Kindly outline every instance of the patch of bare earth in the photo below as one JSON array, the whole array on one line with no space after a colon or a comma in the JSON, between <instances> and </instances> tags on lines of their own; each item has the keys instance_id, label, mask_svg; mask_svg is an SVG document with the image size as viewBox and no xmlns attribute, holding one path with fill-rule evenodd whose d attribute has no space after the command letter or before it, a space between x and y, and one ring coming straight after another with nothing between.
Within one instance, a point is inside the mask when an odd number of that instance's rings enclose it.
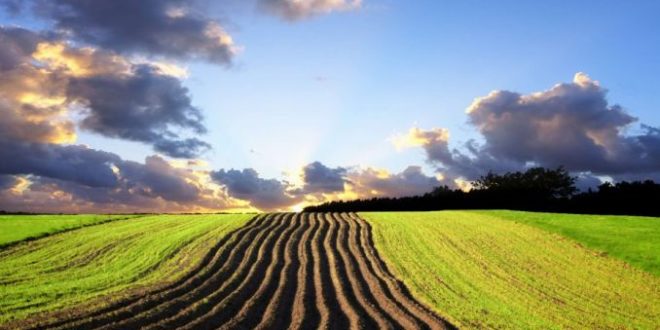
<instances>
[{"instance_id":1,"label":"patch of bare earth","mask_svg":"<svg viewBox=\"0 0 660 330\"><path fill-rule=\"evenodd\" d=\"M104 307L89 311L82 306L13 324L21 328L44 329L317 329L444 329L453 327L414 299L400 281L393 277L374 248L369 224L354 214L293 213L289 214L269 214L256 217L243 227L229 234L213 247L194 272L174 283L149 290L139 295L132 295Z\"/></svg>"}]
</instances>

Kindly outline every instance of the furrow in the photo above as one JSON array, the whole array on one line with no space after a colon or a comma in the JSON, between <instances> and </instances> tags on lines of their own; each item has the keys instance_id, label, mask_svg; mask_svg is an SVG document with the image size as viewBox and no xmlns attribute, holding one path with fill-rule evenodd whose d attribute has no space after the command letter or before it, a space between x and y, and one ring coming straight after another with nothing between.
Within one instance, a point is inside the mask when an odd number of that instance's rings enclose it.
<instances>
[{"instance_id":1,"label":"furrow","mask_svg":"<svg viewBox=\"0 0 660 330\"><path fill-rule=\"evenodd\" d=\"M272 305L277 296L278 291L285 286L294 285L295 273L290 271L290 267L293 259L294 259L292 249L295 243L299 240L306 226L303 223L299 213L297 213L291 220L295 227L295 231L283 242L284 248L272 261L260 286L256 293L250 299L246 301L239 313L228 322L222 325L221 329L252 329L256 327L261 317L269 313L273 313L276 305ZM289 312L276 316L287 325L291 316Z\"/></svg>"},{"instance_id":2,"label":"furrow","mask_svg":"<svg viewBox=\"0 0 660 330\"><path fill-rule=\"evenodd\" d=\"M254 240L247 240L246 244L249 244L246 248L245 252L235 258L230 259L221 269L224 274L221 281L215 281L202 290L196 290L197 293L193 299L181 299L181 308L150 324L146 329L169 329L182 327L209 313L221 302L234 292L243 282L245 277L249 275L254 269L258 265L265 248L272 246L276 237L285 229L288 222L283 214L278 214L273 221L271 225L261 229L259 234Z\"/></svg>"},{"instance_id":3,"label":"furrow","mask_svg":"<svg viewBox=\"0 0 660 330\"><path fill-rule=\"evenodd\" d=\"M398 301L406 308L408 312L414 315L425 323L430 329L453 329L453 326L438 316L431 310L423 306L414 299L402 282L394 277L376 251L372 235L371 226L364 220L355 214L350 212L349 216L354 219L362 226L361 235L363 238L363 248L366 253L367 258L375 271L385 282L396 301Z\"/></svg>"},{"instance_id":4,"label":"furrow","mask_svg":"<svg viewBox=\"0 0 660 330\"><path fill-rule=\"evenodd\" d=\"M364 228L356 220L342 212L341 217L350 227L350 240L349 247L352 253L355 257L361 273L369 285L369 289L373 294L383 310L389 315L396 320L399 326L405 329L429 329L428 325L421 319L416 316L401 302L399 297L392 293L385 280L381 276L373 267L373 262L368 255L368 249L363 238Z\"/></svg>"},{"instance_id":5,"label":"furrow","mask_svg":"<svg viewBox=\"0 0 660 330\"><path fill-rule=\"evenodd\" d=\"M314 259L312 249L314 242L313 236L317 236L320 226L319 222L309 213L305 213L305 217L310 224L311 228L299 253L302 265L298 274L298 279L299 285L293 309L293 320L290 329L302 329L319 328L321 316L318 307L314 305L317 303L317 293L315 289L314 276Z\"/></svg>"},{"instance_id":6,"label":"furrow","mask_svg":"<svg viewBox=\"0 0 660 330\"><path fill-rule=\"evenodd\" d=\"M299 228L303 230L302 236L294 237L287 245L285 252L285 265L279 279L279 284L263 315L261 322L254 328L259 329L284 329L290 327L294 327L293 322L300 324L305 314L305 307L303 303L303 299L305 295L305 284L307 279L304 264L307 257L304 253L304 245L309 242L309 237L313 230L313 228L308 218L308 214L296 214L296 216L300 222Z\"/></svg>"},{"instance_id":7,"label":"furrow","mask_svg":"<svg viewBox=\"0 0 660 330\"><path fill-rule=\"evenodd\" d=\"M406 310L404 306L397 302L385 284L383 279L378 277L374 272L370 262L367 260L365 248L360 239L361 228L356 221L348 216L344 212L339 216L339 220L346 224L349 228L349 239L348 246L352 256L355 258L355 263L358 267L359 273L363 276L368 287L368 291L372 294L374 299L386 315L390 316L392 321L396 323L396 326L405 329L420 329L427 328L426 324Z\"/></svg>"},{"instance_id":8,"label":"furrow","mask_svg":"<svg viewBox=\"0 0 660 330\"><path fill-rule=\"evenodd\" d=\"M262 245L263 249L260 248L259 257L250 271L237 288L224 299L214 306L211 311L189 323L182 327L184 329L215 328L227 323L231 319L239 314L245 305L249 303L257 294L258 289L262 286L263 282L268 281L275 265L283 251L286 242L295 228L295 223L290 219L291 215L287 213L285 221L287 222L285 231L277 235L277 239L274 243L274 246L269 245L268 247Z\"/></svg>"},{"instance_id":9,"label":"furrow","mask_svg":"<svg viewBox=\"0 0 660 330\"><path fill-rule=\"evenodd\" d=\"M349 236L350 238L350 228L341 218L338 214L334 213L327 216L339 226L339 233L337 241L337 249L344 264L345 269L350 286L358 304L362 307L371 319L376 323L378 328L383 329L390 329L394 328L394 320L383 311L378 302L370 291L367 281L359 271L359 267L353 255L349 253L350 247Z\"/></svg>"},{"instance_id":10,"label":"furrow","mask_svg":"<svg viewBox=\"0 0 660 330\"><path fill-rule=\"evenodd\" d=\"M211 248L194 270L173 283L126 294L121 300L90 312L67 315L65 310L51 315L60 315L52 322L45 318L34 329L145 329L359 329L453 329L454 327L415 299L402 282L394 277L374 246L372 228L368 222L353 213L279 213L256 216L245 225L220 239Z\"/></svg>"},{"instance_id":11,"label":"furrow","mask_svg":"<svg viewBox=\"0 0 660 330\"><path fill-rule=\"evenodd\" d=\"M365 319L372 321L366 316L366 312L359 307L352 291L344 286L347 282L344 265L342 261L337 259L337 245L339 233L337 224L328 217L328 214L323 214L322 217L329 225L328 234L325 239L324 244L325 252L328 258L330 268L331 280L335 292L342 311L346 314L349 320L349 329L374 328L375 324L370 324L372 327L365 327Z\"/></svg>"},{"instance_id":12,"label":"furrow","mask_svg":"<svg viewBox=\"0 0 660 330\"><path fill-rule=\"evenodd\" d=\"M317 223L318 228L314 235L311 249L312 251L313 265L314 270L313 275L316 306L320 316L318 328L323 329L344 329L348 327L348 318L342 311L333 289L330 277L327 271L330 267L324 250L323 243L329 232L327 223L321 219L318 213L313 213L309 216Z\"/></svg>"},{"instance_id":13,"label":"furrow","mask_svg":"<svg viewBox=\"0 0 660 330\"><path fill-rule=\"evenodd\" d=\"M230 275L229 270L233 260L242 260L244 256L249 248L248 243L254 240L259 240L263 233L264 229L272 225L270 217L262 222L255 230L238 238L238 244L230 250L223 262L217 262L212 269L214 270L209 277L178 289L175 293L170 294L169 298L147 308L140 308L138 312L127 318L119 322L108 324L100 328L104 330L113 329L119 329L136 328L148 326L178 312L188 306L189 302L198 300L207 295L218 283L222 283Z\"/></svg>"},{"instance_id":14,"label":"furrow","mask_svg":"<svg viewBox=\"0 0 660 330\"><path fill-rule=\"evenodd\" d=\"M50 324L38 328L75 329L91 329L126 319L136 314L150 309L192 288L197 286L215 273L215 268L238 245L242 244L244 236L258 231L258 227L266 221L271 215L266 216L257 216L245 225L220 239L205 256L200 265L179 280L172 284L115 303L110 306L85 315L66 318L60 322Z\"/></svg>"}]
</instances>

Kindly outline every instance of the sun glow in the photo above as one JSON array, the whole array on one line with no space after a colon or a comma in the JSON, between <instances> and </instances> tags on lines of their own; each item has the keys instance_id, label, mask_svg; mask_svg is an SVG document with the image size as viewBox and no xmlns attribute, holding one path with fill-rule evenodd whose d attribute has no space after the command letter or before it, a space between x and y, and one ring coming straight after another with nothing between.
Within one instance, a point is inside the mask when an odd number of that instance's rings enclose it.
<instances>
[{"instance_id":1,"label":"sun glow","mask_svg":"<svg viewBox=\"0 0 660 330\"><path fill-rule=\"evenodd\" d=\"M65 69L75 76L83 76L89 73L88 70L81 66L77 60L65 54L67 48L65 44L61 43L41 43L37 45L37 49L33 55L33 58L39 61L46 63L53 68Z\"/></svg>"},{"instance_id":2,"label":"sun glow","mask_svg":"<svg viewBox=\"0 0 660 330\"><path fill-rule=\"evenodd\" d=\"M30 92L26 92L19 97L19 101L24 104L28 104L37 107L43 108L61 106L66 102L66 97L62 96L55 96L51 97L35 93Z\"/></svg>"},{"instance_id":3,"label":"sun glow","mask_svg":"<svg viewBox=\"0 0 660 330\"><path fill-rule=\"evenodd\" d=\"M408 148L423 146L435 141L449 141L449 130L441 128L433 129L429 131L425 131L417 127L413 127L405 134L397 134L390 138L391 143L392 143L397 151L399 151Z\"/></svg>"},{"instance_id":4,"label":"sun glow","mask_svg":"<svg viewBox=\"0 0 660 330\"><path fill-rule=\"evenodd\" d=\"M48 140L48 142L56 144L60 144L71 143L75 142L77 139L77 135L74 130L69 127L65 125L60 124L60 125L55 126L55 131L52 135Z\"/></svg>"},{"instance_id":5,"label":"sun glow","mask_svg":"<svg viewBox=\"0 0 660 330\"><path fill-rule=\"evenodd\" d=\"M99 51L91 47L77 48L71 48L65 43L57 43L43 42L38 44L36 50L32 55L35 60L41 62L49 70L61 70L74 77L83 77L98 74L111 74L118 75L131 73L131 65L124 57L108 52ZM163 65L159 70L174 72L173 66Z\"/></svg>"},{"instance_id":6,"label":"sun glow","mask_svg":"<svg viewBox=\"0 0 660 330\"><path fill-rule=\"evenodd\" d=\"M290 207L293 212L302 212L304 209L308 204L304 202L303 202L296 204Z\"/></svg>"},{"instance_id":7,"label":"sun glow","mask_svg":"<svg viewBox=\"0 0 660 330\"><path fill-rule=\"evenodd\" d=\"M21 195L25 191L28 189L32 182L29 180L21 176L17 177L15 178L17 178L17 182L10 190L13 194L17 195Z\"/></svg>"},{"instance_id":8,"label":"sun glow","mask_svg":"<svg viewBox=\"0 0 660 330\"><path fill-rule=\"evenodd\" d=\"M466 192L471 190L473 187L471 183L471 182L461 178L458 178L454 180L454 182L458 188Z\"/></svg>"}]
</instances>

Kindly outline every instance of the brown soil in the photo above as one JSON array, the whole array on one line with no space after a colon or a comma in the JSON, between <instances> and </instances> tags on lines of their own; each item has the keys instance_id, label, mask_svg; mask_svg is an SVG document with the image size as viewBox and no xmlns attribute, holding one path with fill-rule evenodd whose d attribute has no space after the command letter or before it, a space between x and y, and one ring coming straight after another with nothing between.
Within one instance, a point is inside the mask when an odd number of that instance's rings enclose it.
<instances>
[{"instance_id":1,"label":"brown soil","mask_svg":"<svg viewBox=\"0 0 660 330\"><path fill-rule=\"evenodd\" d=\"M99 309L89 311L83 306L22 322L20 328L47 329L308 329L312 328L333 329L444 329L453 327L413 298L403 284L390 273L374 247L369 224L355 214L292 213L260 215L218 242L193 272L175 283L145 291L140 295L132 295Z\"/></svg>"}]
</instances>

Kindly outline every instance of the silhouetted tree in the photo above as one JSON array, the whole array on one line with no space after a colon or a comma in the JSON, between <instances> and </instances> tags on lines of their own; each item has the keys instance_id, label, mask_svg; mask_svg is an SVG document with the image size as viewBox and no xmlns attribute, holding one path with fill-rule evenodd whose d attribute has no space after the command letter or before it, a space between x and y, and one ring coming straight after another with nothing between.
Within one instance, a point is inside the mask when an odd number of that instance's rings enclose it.
<instances>
[{"instance_id":1,"label":"silhouetted tree","mask_svg":"<svg viewBox=\"0 0 660 330\"><path fill-rule=\"evenodd\" d=\"M524 172L511 172L500 175L494 174L492 171L473 182L473 185L476 190L486 190L491 192L509 194L513 193L518 194L532 195L536 198L550 199L555 198L570 198L577 190L574 185L576 179L572 177L562 166L554 170L538 167L529 169Z\"/></svg>"},{"instance_id":2,"label":"silhouetted tree","mask_svg":"<svg viewBox=\"0 0 660 330\"><path fill-rule=\"evenodd\" d=\"M582 193L576 193L575 180L564 168L560 167L556 169L532 168L524 172L515 172L499 175L491 172L472 183L475 189L467 192L441 185L425 195L396 198L374 198L365 200L335 201L305 208L305 211L316 212L378 211L399 211L457 209L507 209L537 211L603 214L620 214L660 216L660 185L652 181L608 183L600 185L597 191L588 190Z\"/></svg>"}]
</instances>

